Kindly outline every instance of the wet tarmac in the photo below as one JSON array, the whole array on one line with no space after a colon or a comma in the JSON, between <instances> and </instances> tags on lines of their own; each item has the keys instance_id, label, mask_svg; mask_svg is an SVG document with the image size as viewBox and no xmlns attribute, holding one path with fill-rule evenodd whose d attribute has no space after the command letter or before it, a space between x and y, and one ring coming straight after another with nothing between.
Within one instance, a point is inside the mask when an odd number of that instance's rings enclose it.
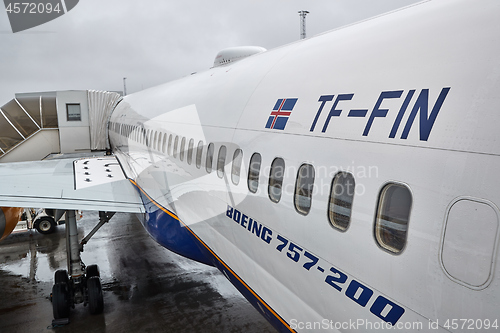
<instances>
[{"instance_id":1,"label":"wet tarmac","mask_svg":"<svg viewBox=\"0 0 500 333\"><path fill-rule=\"evenodd\" d=\"M52 307L49 297L52 288L54 272L58 269L66 269L65 234L64 226L59 226L56 233L45 236L33 230L13 234L0 243L0 332L132 332L276 332L272 326L249 304L218 270L179 256L165 249L150 239L134 215L117 213L108 224L104 225L85 247L82 258L86 265L97 263L100 268L104 294L104 312L99 315L91 315L88 308L79 303L71 312L69 325L52 328ZM78 222L80 237L89 232L98 221L97 212L85 212L83 219Z\"/></svg>"}]
</instances>

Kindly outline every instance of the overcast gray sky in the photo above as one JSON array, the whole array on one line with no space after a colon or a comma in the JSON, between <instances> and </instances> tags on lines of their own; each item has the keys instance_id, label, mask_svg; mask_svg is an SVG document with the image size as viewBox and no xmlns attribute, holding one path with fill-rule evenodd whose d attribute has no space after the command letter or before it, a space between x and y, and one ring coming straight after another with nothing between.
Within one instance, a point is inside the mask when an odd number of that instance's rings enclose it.
<instances>
[{"instance_id":1,"label":"overcast gray sky","mask_svg":"<svg viewBox=\"0 0 500 333\"><path fill-rule=\"evenodd\" d=\"M0 106L12 99L15 93L42 91L83 89L112 90L123 90L123 77L127 77L127 92L131 93L190 74L210 68L218 51L227 47L247 45L256 45L271 49L299 39L300 28L298 10L307 10L307 36L311 37L329 30L387 12L420 1L416 0L264 0L243 1L227 0L187 0L179 1L151 0L135 1L113 0L80 0L77 6L65 15L45 24L22 32L12 33L5 9L0 7Z\"/></svg>"}]
</instances>

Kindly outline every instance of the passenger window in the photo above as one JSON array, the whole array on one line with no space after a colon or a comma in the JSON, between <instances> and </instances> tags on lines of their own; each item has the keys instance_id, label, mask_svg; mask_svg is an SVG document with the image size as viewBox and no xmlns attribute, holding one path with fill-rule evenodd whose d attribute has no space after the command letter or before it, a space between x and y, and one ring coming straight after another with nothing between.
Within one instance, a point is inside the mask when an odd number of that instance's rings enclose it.
<instances>
[{"instance_id":1,"label":"passenger window","mask_svg":"<svg viewBox=\"0 0 500 333\"><path fill-rule=\"evenodd\" d=\"M385 186L381 191L378 204L375 227L375 236L378 244L384 249L392 253L397 254L403 250L406 244L408 225L412 204L412 196L410 191L406 186L398 184L392 183Z\"/></svg>"},{"instance_id":2,"label":"passenger window","mask_svg":"<svg viewBox=\"0 0 500 333\"><path fill-rule=\"evenodd\" d=\"M338 172L335 176L332 182L330 193L328 215L331 225L341 231L347 230L350 224L351 214L353 201L355 190L355 181L352 174L345 172Z\"/></svg>"},{"instance_id":3,"label":"passenger window","mask_svg":"<svg viewBox=\"0 0 500 333\"><path fill-rule=\"evenodd\" d=\"M193 156L194 140L195 139L190 139L188 146L187 161L188 164L191 165Z\"/></svg>"},{"instance_id":4,"label":"passenger window","mask_svg":"<svg viewBox=\"0 0 500 333\"><path fill-rule=\"evenodd\" d=\"M233 156L231 178L234 185L239 185L241 167L243 154L241 149L236 149Z\"/></svg>"},{"instance_id":5,"label":"passenger window","mask_svg":"<svg viewBox=\"0 0 500 333\"><path fill-rule=\"evenodd\" d=\"M165 153L166 148L167 138L168 135L165 132L163 136L162 149L162 153Z\"/></svg>"},{"instance_id":6,"label":"passenger window","mask_svg":"<svg viewBox=\"0 0 500 333\"><path fill-rule=\"evenodd\" d=\"M313 187L314 185L315 171L313 166L309 164L303 164L298 171L295 188L294 199L294 204L297 211L298 212L303 215L307 215L311 208Z\"/></svg>"},{"instance_id":7,"label":"passenger window","mask_svg":"<svg viewBox=\"0 0 500 333\"><path fill-rule=\"evenodd\" d=\"M199 141L197 148L196 159L196 166L199 170L201 167L202 158L203 146L203 141Z\"/></svg>"},{"instance_id":8,"label":"passenger window","mask_svg":"<svg viewBox=\"0 0 500 333\"><path fill-rule=\"evenodd\" d=\"M268 191L269 197L273 202L277 203L280 201L282 193L282 185L284 176L285 166L284 160L281 158L275 158L271 165L269 180Z\"/></svg>"},{"instance_id":9,"label":"passenger window","mask_svg":"<svg viewBox=\"0 0 500 333\"><path fill-rule=\"evenodd\" d=\"M185 145L186 139L184 136L181 141L180 150L180 160L182 161L184 160L185 150Z\"/></svg>"},{"instance_id":10,"label":"passenger window","mask_svg":"<svg viewBox=\"0 0 500 333\"><path fill-rule=\"evenodd\" d=\"M256 193L258 188L259 182L259 178L261 163L261 155L258 153L254 153L251 158L250 160L248 178L248 187L250 192L255 193Z\"/></svg>"},{"instance_id":11,"label":"passenger window","mask_svg":"<svg viewBox=\"0 0 500 333\"><path fill-rule=\"evenodd\" d=\"M214 144L212 143L211 142L208 146L207 152L206 163L206 169L207 173L211 173L212 169L213 162L214 148Z\"/></svg>"},{"instance_id":12,"label":"passenger window","mask_svg":"<svg viewBox=\"0 0 500 333\"><path fill-rule=\"evenodd\" d=\"M172 146L173 134L170 134L169 137L168 142L167 153L170 157L172 154Z\"/></svg>"},{"instance_id":13,"label":"passenger window","mask_svg":"<svg viewBox=\"0 0 500 333\"><path fill-rule=\"evenodd\" d=\"M174 158L177 158L178 146L179 142L179 138L180 137L176 136L174 142L173 150L173 154Z\"/></svg>"},{"instance_id":14,"label":"passenger window","mask_svg":"<svg viewBox=\"0 0 500 333\"><path fill-rule=\"evenodd\" d=\"M226 159L226 155L227 151L226 146L222 145L219 150L217 165L217 174L219 178L223 178L224 174L224 168Z\"/></svg>"}]
</instances>

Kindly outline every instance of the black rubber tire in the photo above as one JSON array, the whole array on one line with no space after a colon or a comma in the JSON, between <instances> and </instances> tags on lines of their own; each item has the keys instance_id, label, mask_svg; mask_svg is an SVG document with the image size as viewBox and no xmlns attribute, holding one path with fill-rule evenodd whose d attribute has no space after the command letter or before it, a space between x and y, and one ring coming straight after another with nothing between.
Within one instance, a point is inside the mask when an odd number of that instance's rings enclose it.
<instances>
[{"instance_id":1,"label":"black rubber tire","mask_svg":"<svg viewBox=\"0 0 500 333\"><path fill-rule=\"evenodd\" d=\"M99 277L100 277L100 273L98 265L90 265L86 267L86 274L87 278L94 277L94 276Z\"/></svg>"},{"instance_id":2,"label":"black rubber tire","mask_svg":"<svg viewBox=\"0 0 500 333\"><path fill-rule=\"evenodd\" d=\"M49 234L54 232L56 228L56 224L54 219L52 217L48 216L43 216L35 221L34 224L34 228L39 232L43 234Z\"/></svg>"},{"instance_id":3,"label":"black rubber tire","mask_svg":"<svg viewBox=\"0 0 500 333\"><path fill-rule=\"evenodd\" d=\"M53 313L54 319L68 318L70 310L69 301L68 289L66 283L58 283L53 286L52 291L52 299Z\"/></svg>"},{"instance_id":4,"label":"black rubber tire","mask_svg":"<svg viewBox=\"0 0 500 333\"><path fill-rule=\"evenodd\" d=\"M66 270L57 270L54 275L54 280L55 284L61 283L65 283L68 287L69 283L69 279L68 274Z\"/></svg>"},{"instance_id":5,"label":"black rubber tire","mask_svg":"<svg viewBox=\"0 0 500 333\"><path fill-rule=\"evenodd\" d=\"M103 312L104 305L103 298L102 288L100 278L96 276L87 279L87 284L88 300L90 312L92 314L99 314Z\"/></svg>"}]
</instances>

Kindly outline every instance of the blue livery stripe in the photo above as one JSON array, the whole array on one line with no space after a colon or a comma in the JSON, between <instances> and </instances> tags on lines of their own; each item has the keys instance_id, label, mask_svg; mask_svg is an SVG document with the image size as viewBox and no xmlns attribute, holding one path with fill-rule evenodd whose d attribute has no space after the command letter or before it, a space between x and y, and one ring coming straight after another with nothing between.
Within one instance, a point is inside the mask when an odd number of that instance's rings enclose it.
<instances>
[{"instance_id":1,"label":"blue livery stripe","mask_svg":"<svg viewBox=\"0 0 500 333\"><path fill-rule=\"evenodd\" d=\"M247 284L204 242L185 224L180 220L178 216L152 199L134 180L129 179L139 192L146 208L149 219L143 223L146 229L154 239L164 246L160 241L163 241L161 233L169 234L164 236L170 239L178 237L188 243L192 240L196 240L196 247L200 248L206 258L201 260L193 259L216 267L227 276L230 281L251 304L258 311L280 332L297 332L276 312ZM179 249L175 249L165 246L174 252L183 255ZM152 226L156 226L158 230L154 230ZM157 214L159 210L164 214Z\"/></svg>"}]
</instances>

